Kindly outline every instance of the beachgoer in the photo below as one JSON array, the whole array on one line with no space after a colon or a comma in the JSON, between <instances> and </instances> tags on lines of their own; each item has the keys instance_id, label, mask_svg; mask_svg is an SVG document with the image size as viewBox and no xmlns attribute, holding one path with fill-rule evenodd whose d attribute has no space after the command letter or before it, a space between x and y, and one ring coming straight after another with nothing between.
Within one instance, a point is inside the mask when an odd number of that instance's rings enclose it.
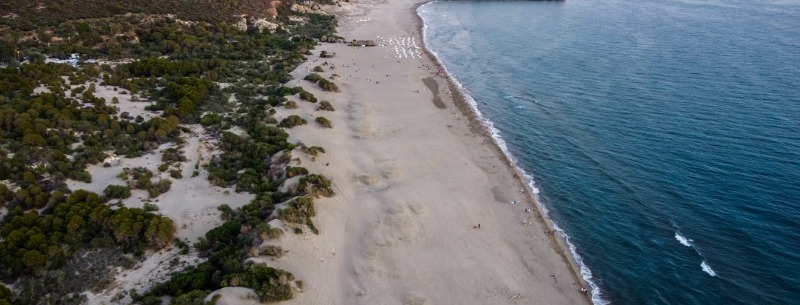
<instances>
[{"instance_id":1,"label":"beachgoer","mask_svg":"<svg viewBox=\"0 0 800 305\"><path fill-rule=\"evenodd\" d=\"M478 229L482 228L481 227L480 223L479 225L478 223Z\"/></svg>"}]
</instances>

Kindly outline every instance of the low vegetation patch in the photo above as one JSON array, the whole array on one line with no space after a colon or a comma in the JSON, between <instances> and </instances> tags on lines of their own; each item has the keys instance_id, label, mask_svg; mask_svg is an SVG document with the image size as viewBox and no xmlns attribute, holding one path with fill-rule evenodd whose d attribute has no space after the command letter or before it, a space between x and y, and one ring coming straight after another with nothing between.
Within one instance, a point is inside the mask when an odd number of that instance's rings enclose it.
<instances>
[{"instance_id":1,"label":"low vegetation patch","mask_svg":"<svg viewBox=\"0 0 800 305\"><path fill-rule=\"evenodd\" d=\"M324 117L320 116L316 118L315 121L320 127L327 128L332 128L333 126L331 121Z\"/></svg>"},{"instance_id":2,"label":"low vegetation patch","mask_svg":"<svg viewBox=\"0 0 800 305\"><path fill-rule=\"evenodd\" d=\"M317 110L320 111L335 111L335 110L331 103L323 100L323 101L320 102L320 105Z\"/></svg>"},{"instance_id":3,"label":"low vegetation patch","mask_svg":"<svg viewBox=\"0 0 800 305\"><path fill-rule=\"evenodd\" d=\"M278 127L290 128L298 126L307 124L306 120L296 115L290 115L290 116L282 120L281 121L278 125Z\"/></svg>"}]
</instances>

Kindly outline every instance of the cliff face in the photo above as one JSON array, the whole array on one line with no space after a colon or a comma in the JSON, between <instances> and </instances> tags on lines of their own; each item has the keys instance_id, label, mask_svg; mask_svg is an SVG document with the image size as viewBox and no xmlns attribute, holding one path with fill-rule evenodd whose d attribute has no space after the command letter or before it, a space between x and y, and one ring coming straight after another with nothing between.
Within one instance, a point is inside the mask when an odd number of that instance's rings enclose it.
<instances>
[{"instance_id":1,"label":"cliff face","mask_svg":"<svg viewBox=\"0 0 800 305\"><path fill-rule=\"evenodd\" d=\"M0 24L11 28L23 30L30 30L43 26L54 26L69 20L102 18L129 13L140 13L162 15L171 14L185 20L212 22L237 22L239 17L244 15L253 20L258 19L274 20L284 15L289 15L298 12L298 8L309 8L319 4L332 4L332 0L180 0L57 0L39 1L19 0L5 0L0 3Z\"/></svg>"}]
</instances>

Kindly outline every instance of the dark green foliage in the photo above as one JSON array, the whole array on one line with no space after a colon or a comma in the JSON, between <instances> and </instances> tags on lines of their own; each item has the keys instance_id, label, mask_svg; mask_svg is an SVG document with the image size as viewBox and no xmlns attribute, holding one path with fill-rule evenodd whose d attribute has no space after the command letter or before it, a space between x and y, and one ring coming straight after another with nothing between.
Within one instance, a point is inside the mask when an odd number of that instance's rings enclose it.
<instances>
[{"instance_id":1,"label":"dark green foliage","mask_svg":"<svg viewBox=\"0 0 800 305\"><path fill-rule=\"evenodd\" d=\"M306 120L296 115L290 115L290 116L282 120L281 121L278 125L278 127L291 128L297 126L306 124L307 122Z\"/></svg>"},{"instance_id":2,"label":"dark green foliage","mask_svg":"<svg viewBox=\"0 0 800 305\"><path fill-rule=\"evenodd\" d=\"M315 103L317 102L317 98L311 93L304 90L302 90L299 94L300 99L306 101L313 103Z\"/></svg>"},{"instance_id":3,"label":"dark green foliage","mask_svg":"<svg viewBox=\"0 0 800 305\"><path fill-rule=\"evenodd\" d=\"M176 148L168 148L163 151L162 156L162 162L166 163L171 164L175 162L183 162L187 160L183 154L183 151L181 151Z\"/></svg>"},{"instance_id":4,"label":"dark green foliage","mask_svg":"<svg viewBox=\"0 0 800 305\"><path fill-rule=\"evenodd\" d=\"M324 117L320 116L316 118L315 121L320 127L327 128L332 128L333 126L331 121Z\"/></svg>"},{"instance_id":5,"label":"dark green foliage","mask_svg":"<svg viewBox=\"0 0 800 305\"><path fill-rule=\"evenodd\" d=\"M108 185L103 192L105 197L113 199L122 199L129 198L131 195L130 187L126 186L118 185Z\"/></svg>"},{"instance_id":6,"label":"dark green foliage","mask_svg":"<svg viewBox=\"0 0 800 305\"><path fill-rule=\"evenodd\" d=\"M148 195L152 198L156 197L168 191L171 186L171 181L167 179L161 179L154 183L152 180L153 174L149 169L142 167L137 167L132 169L124 167L122 173L118 176L123 180L129 180L128 185L135 189L140 189L148 191Z\"/></svg>"},{"instance_id":7,"label":"dark green foliage","mask_svg":"<svg viewBox=\"0 0 800 305\"><path fill-rule=\"evenodd\" d=\"M313 69L314 72L324 72L323 68L320 66L315 66Z\"/></svg>"},{"instance_id":8,"label":"dark green foliage","mask_svg":"<svg viewBox=\"0 0 800 305\"><path fill-rule=\"evenodd\" d=\"M316 84L317 83L321 80L323 79L323 77L316 73L311 73L304 77L304 80L309 81Z\"/></svg>"},{"instance_id":9,"label":"dark green foliage","mask_svg":"<svg viewBox=\"0 0 800 305\"><path fill-rule=\"evenodd\" d=\"M250 138L243 138L229 132L223 132L220 147L224 153L207 167L209 178L215 185L226 186L237 185L237 189L244 191L249 191L261 188L268 190L274 190L264 173L269 172L271 163L270 156L285 149L288 144L286 140L289 134L277 127L259 124L258 126L251 129Z\"/></svg>"},{"instance_id":10,"label":"dark green foliage","mask_svg":"<svg viewBox=\"0 0 800 305\"><path fill-rule=\"evenodd\" d=\"M330 91L337 92L339 91L339 88L334 83L315 73L311 73L304 77L304 80L306 80L316 84L322 89L326 91Z\"/></svg>"},{"instance_id":11,"label":"dark green foliage","mask_svg":"<svg viewBox=\"0 0 800 305\"><path fill-rule=\"evenodd\" d=\"M224 118L220 115L215 113L210 113L205 115L201 118L200 122L202 125L207 127L210 126L218 125L223 122Z\"/></svg>"},{"instance_id":12,"label":"dark green foliage","mask_svg":"<svg viewBox=\"0 0 800 305\"><path fill-rule=\"evenodd\" d=\"M318 86L322 89L326 91L339 92L339 89L337 85L332 82L328 80L323 78L318 82Z\"/></svg>"},{"instance_id":13,"label":"dark green foliage","mask_svg":"<svg viewBox=\"0 0 800 305\"><path fill-rule=\"evenodd\" d=\"M30 197L30 193L46 194L61 186L66 178L89 182L92 178L85 170L86 165L102 161L106 156L105 151L112 150L118 155L136 156L165 142L172 141L180 134L178 117L156 118L146 122L136 123L125 120L121 121L116 118L115 110L91 94L84 94L82 102L65 96L63 92L64 84L59 75L63 73L82 74L86 71L77 72L61 65L48 64L24 65L22 70L0 68L0 146L14 152L14 155L0 154L0 180L7 179L17 182L27 192L10 204L19 204L24 208L41 207L44 202ZM52 92L29 97L31 86L37 86L42 82L50 86ZM41 164L32 170L29 164ZM43 181L45 176L49 177L47 182ZM88 102L92 107L83 106ZM39 187L38 191L31 187Z\"/></svg>"},{"instance_id":14,"label":"dark green foliage","mask_svg":"<svg viewBox=\"0 0 800 305\"><path fill-rule=\"evenodd\" d=\"M129 251L146 247L161 248L167 245L173 239L174 223L168 218L151 214L139 209L132 209L124 207L113 209L102 203L98 195L82 190L78 190L68 197L62 197L55 202L51 212L38 215L34 212L10 211L7 222L0 228L0 237L4 238L0 244L0 274L3 278L20 276L49 269L57 268L70 258L76 249L90 245L119 246Z\"/></svg>"},{"instance_id":15,"label":"dark green foliage","mask_svg":"<svg viewBox=\"0 0 800 305\"><path fill-rule=\"evenodd\" d=\"M309 174L309 172L306 168L300 167L296 167L288 166L286 169L286 174L287 178L291 178L295 176L301 175L305 175Z\"/></svg>"},{"instance_id":16,"label":"dark green foliage","mask_svg":"<svg viewBox=\"0 0 800 305\"><path fill-rule=\"evenodd\" d=\"M5 285L1 284L0 285L0 305L9 305L13 304L14 298L14 296L10 289L8 289Z\"/></svg>"},{"instance_id":17,"label":"dark green foliage","mask_svg":"<svg viewBox=\"0 0 800 305\"><path fill-rule=\"evenodd\" d=\"M149 202L145 202L143 206L143 209L148 212L158 211L159 209L159 207L158 206L154 204Z\"/></svg>"},{"instance_id":18,"label":"dark green foliage","mask_svg":"<svg viewBox=\"0 0 800 305\"><path fill-rule=\"evenodd\" d=\"M175 170L170 170L170 177L174 178L175 179L180 179L183 177L182 174L182 170L178 169L173 169Z\"/></svg>"},{"instance_id":19,"label":"dark green foliage","mask_svg":"<svg viewBox=\"0 0 800 305\"><path fill-rule=\"evenodd\" d=\"M319 108L317 110L331 111L335 111L335 110L331 103L327 101L321 101Z\"/></svg>"},{"instance_id":20,"label":"dark green foliage","mask_svg":"<svg viewBox=\"0 0 800 305\"><path fill-rule=\"evenodd\" d=\"M170 301L169 305L212 305L216 303L215 301L205 302L204 299L208 296L209 292L200 290L193 290L193 291L183 294L174 298ZM161 304L159 299L159 304Z\"/></svg>"}]
</instances>

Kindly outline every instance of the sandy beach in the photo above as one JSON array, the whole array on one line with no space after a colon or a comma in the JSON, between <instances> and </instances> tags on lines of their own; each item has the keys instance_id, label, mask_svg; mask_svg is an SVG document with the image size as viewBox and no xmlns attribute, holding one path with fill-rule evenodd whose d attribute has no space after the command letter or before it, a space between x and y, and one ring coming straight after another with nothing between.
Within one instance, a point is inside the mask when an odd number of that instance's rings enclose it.
<instances>
[{"instance_id":1,"label":"sandy beach","mask_svg":"<svg viewBox=\"0 0 800 305\"><path fill-rule=\"evenodd\" d=\"M325 148L326 153L313 158L304 154L295 154L309 170L333 178L337 196L317 201L318 216L314 219L322 234L288 234L278 241L270 241L289 251L286 256L266 263L290 271L303 281L303 291L285 304L588 304L589 300L571 262L541 216L527 186L482 127L472 117L469 106L459 99L451 84L423 49L421 29L415 10L418 0L343 3L334 10L339 19L339 34L349 40L356 39L375 40L377 47L351 47L344 44L322 43L307 61L293 72L294 80L289 85L301 85L320 99L330 101L336 112L316 111L318 105L298 100L299 109L281 109L276 116L280 118L295 114L312 121L316 116L326 116L333 124L333 129L323 129L311 124L290 129L291 140ZM325 92L303 79L316 65L324 69L319 74L334 81L341 89L339 93ZM227 295L220 303L242 303ZM333 58L319 58L320 51L336 54Z\"/></svg>"}]
</instances>

